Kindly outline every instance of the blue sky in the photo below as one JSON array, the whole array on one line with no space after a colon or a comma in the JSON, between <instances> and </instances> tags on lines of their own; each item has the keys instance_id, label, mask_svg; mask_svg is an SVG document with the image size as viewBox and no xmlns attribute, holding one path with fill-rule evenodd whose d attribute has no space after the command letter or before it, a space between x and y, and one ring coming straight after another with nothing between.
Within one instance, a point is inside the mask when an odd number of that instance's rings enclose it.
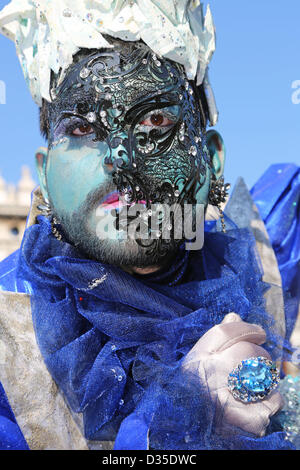
<instances>
[{"instance_id":1,"label":"blue sky","mask_svg":"<svg viewBox=\"0 0 300 470\"><path fill-rule=\"evenodd\" d=\"M215 127L223 136L226 145L227 155L225 174L226 180L234 183L237 177L242 175L250 188L271 163L299 162L300 106L292 103L292 83L300 78L300 32L299 28L300 8L300 0L288 0L284 2L277 0L211 0L210 3L214 18L217 32L217 49L210 68L210 75L220 114L219 124ZM6 104L0 104L0 136L1 140L0 161L0 172L7 181L16 183L20 176L20 166L25 164L31 167L36 180L34 165L34 152L39 145L45 145L39 133L38 110L27 89L15 51L14 45L7 39L0 35L0 89L4 82L6 86ZM0 0L0 8L7 4L7 0Z\"/></svg>"}]
</instances>

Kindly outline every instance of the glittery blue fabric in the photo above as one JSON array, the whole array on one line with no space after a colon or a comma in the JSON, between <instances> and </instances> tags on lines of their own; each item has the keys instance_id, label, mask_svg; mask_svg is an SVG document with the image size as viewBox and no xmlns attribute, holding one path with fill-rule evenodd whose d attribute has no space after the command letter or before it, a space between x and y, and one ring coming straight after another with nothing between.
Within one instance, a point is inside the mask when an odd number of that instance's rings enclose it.
<instances>
[{"instance_id":1,"label":"glittery blue fabric","mask_svg":"<svg viewBox=\"0 0 300 470\"><path fill-rule=\"evenodd\" d=\"M53 238L48 220L40 216L39 223L26 230L20 253L11 256L0 268L0 289L31 293L33 317L38 343L46 363L53 377L63 391L72 409L83 413L86 438L101 440L116 439L115 449L146 449L149 441L151 449L292 449L283 432L272 432L259 439L234 429L225 436L214 432L218 417L215 413L215 404L211 402L204 384L194 383L193 377L182 377L180 370L181 359L207 330L221 321L228 312L235 311L246 321L261 324L268 334L268 340L265 346L275 360L278 351L276 345L280 340L276 335L272 321L264 310L263 294L267 286L261 282L261 274L254 254L252 237L247 230L231 229L227 235L212 232L206 234L204 250L186 256L182 253L170 270L151 276L133 277L119 269L82 258L75 248ZM4 409L9 409L4 393L0 390L4 405L0 412L0 446L8 448L10 440L20 449L24 442L19 430L6 425ZM89 290L89 282L102 278L102 282L93 290ZM9 424L14 424L15 420L10 409ZM20 279L15 278L18 267Z\"/></svg>"},{"instance_id":2,"label":"glittery blue fabric","mask_svg":"<svg viewBox=\"0 0 300 470\"><path fill-rule=\"evenodd\" d=\"M72 409L83 414L86 438L93 440L116 440L116 449L124 449L129 438L130 449L147 448L147 438L152 449L177 449L232 448L233 443L242 448L243 436L227 439L214 432L215 420L219 420L204 384L195 383L193 377L184 377L180 371L181 360L203 334L222 320L227 313L234 311L247 321L261 324L268 334L267 350L276 358L278 339L273 329L273 321L264 310L263 294L267 286L261 282L261 274L254 251L254 239L248 230L231 229L227 235L220 233L207 233L204 249L200 252L191 252L188 259L183 253L175 263L181 273L181 278L174 285L174 275L178 279L178 270L173 268L157 282L157 276L133 277L120 269L82 258L75 248L54 238L49 220L39 216L38 223L26 231L21 249L18 269L20 277L30 280L33 291L31 298L34 325L40 350L54 379L63 391ZM252 447L261 446L261 440L247 435L247 443L251 442ZM103 279L92 291L88 286L96 279ZM288 446L282 437L280 448ZM274 436L274 445L278 445L278 436ZM261 439L271 442L269 437ZM140 422L138 427L132 423Z\"/></svg>"},{"instance_id":3,"label":"glittery blue fabric","mask_svg":"<svg viewBox=\"0 0 300 470\"><path fill-rule=\"evenodd\" d=\"M23 279L19 279L16 274L19 258L19 249L10 255L0 263L0 291L7 291L11 292L31 294L32 290L30 285L27 281Z\"/></svg>"},{"instance_id":4,"label":"glittery blue fabric","mask_svg":"<svg viewBox=\"0 0 300 470\"><path fill-rule=\"evenodd\" d=\"M4 390L0 383L0 450L29 450L28 446L22 434L16 421L13 413L10 407Z\"/></svg>"},{"instance_id":5,"label":"glittery blue fabric","mask_svg":"<svg viewBox=\"0 0 300 470\"><path fill-rule=\"evenodd\" d=\"M256 183L251 192L253 198L265 223L272 245L275 252L281 274L285 296L286 310L290 313L286 316L287 338L289 338L293 330L297 316L300 299L300 189L300 170L299 166L292 164L277 164L271 166Z\"/></svg>"}]
</instances>

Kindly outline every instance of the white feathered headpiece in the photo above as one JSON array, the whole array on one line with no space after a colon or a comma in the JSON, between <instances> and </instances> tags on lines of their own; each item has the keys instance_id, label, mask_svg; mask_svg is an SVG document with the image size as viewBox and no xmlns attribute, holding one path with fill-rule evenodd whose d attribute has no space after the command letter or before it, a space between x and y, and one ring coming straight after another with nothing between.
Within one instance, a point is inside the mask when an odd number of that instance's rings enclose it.
<instances>
[{"instance_id":1,"label":"white feathered headpiece","mask_svg":"<svg viewBox=\"0 0 300 470\"><path fill-rule=\"evenodd\" d=\"M124 40L135 41L142 39L157 55L165 57L183 65L189 79L197 79L197 84L201 84L204 79L208 65L215 49L215 31L209 5L205 17L199 0L12 0L0 13L0 32L15 42L18 56L27 82L34 100L41 107L43 97L50 102L50 84L51 72L63 74L73 61L73 56L82 48L107 48L111 47L101 33Z\"/></svg>"}]
</instances>

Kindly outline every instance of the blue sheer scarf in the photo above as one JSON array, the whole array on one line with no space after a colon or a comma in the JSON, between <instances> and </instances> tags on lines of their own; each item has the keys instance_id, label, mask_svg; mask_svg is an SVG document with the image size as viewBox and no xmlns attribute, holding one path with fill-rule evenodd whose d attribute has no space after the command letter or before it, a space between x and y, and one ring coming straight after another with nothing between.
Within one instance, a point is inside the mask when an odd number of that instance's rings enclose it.
<instances>
[{"instance_id":1,"label":"blue sheer scarf","mask_svg":"<svg viewBox=\"0 0 300 470\"><path fill-rule=\"evenodd\" d=\"M205 332L221 321L227 313L234 311L246 321L260 324L267 332L268 339L265 347L276 359L278 340L272 319L265 313L263 294L268 287L261 281L261 273L256 260L253 237L248 230L231 229L228 233L206 233L204 248L199 252L181 253L169 271L142 277L132 276L118 268L86 259L72 246L53 237L49 220L38 216L38 223L26 230L20 253L18 271L21 278L30 281L33 292L31 299L34 325L38 343L48 369L63 392L71 408L76 412L83 413L85 437L92 440L116 440L115 449L245 449L285 449L290 447L282 432L271 433L260 439L235 431L227 437L219 435L214 431L218 417L204 385L194 384L192 378L182 377L180 370L181 360Z\"/></svg>"},{"instance_id":2,"label":"blue sheer scarf","mask_svg":"<svg viewBox=\"0 0 300 470\"><path fill-rule=\"evenodd\" d=\"M0 383L0 450L29 450L28 446L17 423L13 413L9 404L4 390Z\"/></svg>"}]
</instances>

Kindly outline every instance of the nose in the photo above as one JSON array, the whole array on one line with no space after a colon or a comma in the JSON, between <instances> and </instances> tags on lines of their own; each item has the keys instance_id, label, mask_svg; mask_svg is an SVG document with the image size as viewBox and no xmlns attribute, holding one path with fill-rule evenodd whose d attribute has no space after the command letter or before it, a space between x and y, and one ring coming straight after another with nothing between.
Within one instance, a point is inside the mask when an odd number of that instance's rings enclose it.
<instances>
[{"instance_id":1,"label":"nose","mask_svg":"<svg viewBox=\"0 0 300 470\"><path fill-rule=\"evenodd\" d=\"M103 164L104 168L107 173L111 173L115 172L119 168L123 168L127 166L130 160L129 150L128 135L124 132L118 132L108 137L107 141L108 145L106 154L103 159Z\"/></svg>"}]
</instances>

